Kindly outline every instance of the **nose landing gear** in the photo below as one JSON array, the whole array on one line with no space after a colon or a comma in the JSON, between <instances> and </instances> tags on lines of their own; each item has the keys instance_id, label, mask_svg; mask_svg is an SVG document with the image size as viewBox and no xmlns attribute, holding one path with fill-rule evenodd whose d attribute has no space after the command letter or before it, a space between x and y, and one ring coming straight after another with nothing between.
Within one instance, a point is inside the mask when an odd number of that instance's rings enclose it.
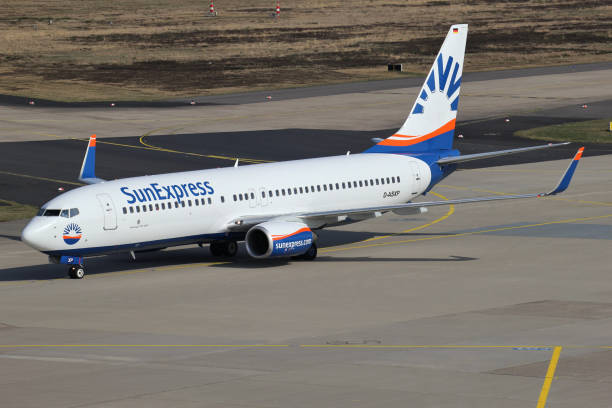
<instances>
[{"instance_id":1,"label":"nose landing gear","mask_svg":"<svg viewBox=\"0 0 612 408\"><path fill-rule=\"evenodd\" d=\"M213 256L223 256L232 257L236 255L238 249L238 245L236 241L213 241L210 245L210 251Z\"/></svg>"},{"instance_id":2,"label":"nose landing gear","mask_svg":"<svg viewBox=\"0 0 612 408\"><path fill-rule=\"evenodd\" d=\"M83 266L81 265L71 265L68 272L68 276L72 279L82 279L85 275L85 270Z\"/></svg>"}]
</instances>

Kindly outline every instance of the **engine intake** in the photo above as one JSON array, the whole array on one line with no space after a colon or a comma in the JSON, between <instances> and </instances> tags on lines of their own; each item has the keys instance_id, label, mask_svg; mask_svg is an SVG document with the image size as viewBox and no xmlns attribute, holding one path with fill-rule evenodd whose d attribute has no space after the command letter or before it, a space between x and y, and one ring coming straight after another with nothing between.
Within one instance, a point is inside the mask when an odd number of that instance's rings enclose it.
<instances>
[{"instance_id":1,"label":"engine intake","mask_svg":"<svg viewBox=\"0 0 612 408\"><path fill-rule=\"evenodd\" d=\"M248 254L255 258L286 257L302 255L307 252L314 242L314 235L308 226L300 222L280 221L271 221L256 225L247 232L245 241Z\"/></svg>"}]
</instances>

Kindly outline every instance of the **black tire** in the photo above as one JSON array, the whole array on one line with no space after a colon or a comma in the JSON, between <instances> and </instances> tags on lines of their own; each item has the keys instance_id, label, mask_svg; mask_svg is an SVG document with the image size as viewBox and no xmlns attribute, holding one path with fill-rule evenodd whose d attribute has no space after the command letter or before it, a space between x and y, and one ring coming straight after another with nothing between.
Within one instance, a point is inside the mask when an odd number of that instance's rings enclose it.
<instances>
[{"instance_id":1,"label":"black tire","mask_svg":"<svg viewBox=\"0 0 612 408\"><path fill-rule=\"evenodd\" d=\"M313 242L311 246L307 251L307 252L302 255L301 256L300 258L304 260L310 260L308 261L314 260L317 256L317 248L316 243Z\"/></svg>"},{"instance_id":2,"label":"black tire","mask_svg":"<svg viewBox=\"0 0 612 408\"><path fill-rule=\"evenodd\" d=\"M74 265L69 268L69 277L72 279L82 279L85 275L85 271L83 266L79 265L80 266L74 266Z\"/></svg>"},{"instance_id":3,"label":"black tire","mask_svg":"<svg viewBox=\"0 0 612 408\"><path fill-rule=\"evenodd\" d=\"M235 256L238 250L238 245L236 241L227 241L224 246L223 251L224 255L231 257Z\"/></svg>"},{"instance_id":4,"label":"black tire","mask_svg":"<svg viewBox=\"0 0 612 408\"><path fill-rule=\"evenodd\" d=\"M218 257L218 256L222 256L224 253L224 247L222 243L223 242L216 241L211 243L210 244L210 251L212 255Z\"/></svg>"}]
</instances>

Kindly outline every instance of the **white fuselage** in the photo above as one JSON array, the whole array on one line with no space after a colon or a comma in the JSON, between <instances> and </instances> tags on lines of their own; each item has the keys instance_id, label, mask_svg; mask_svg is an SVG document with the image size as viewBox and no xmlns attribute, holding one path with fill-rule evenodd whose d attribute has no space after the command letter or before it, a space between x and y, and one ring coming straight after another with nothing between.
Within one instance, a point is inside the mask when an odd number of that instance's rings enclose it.
<instances>
[{"instance_id":1,"label":"white fuselage","mask_svg":"<svg viewBox=\"0 0 612 408\"><path fill-rule=\"evenodd\" d=\"M70 211L59 212L63 215L37 216L25 227L22 239L38 250L53 255L89 255L112 252L156 248L193 243L210 242L228 237L228 222L238 217L292 214L389 205L407 202L426 191L431 179L430 167L421 160L407 156L391 154L358 154L166 174L120 179L81 187L58 196L44 205L43 209L69 210L78 208L78 215L71 217Z\"/></svg>"}]
</instances>

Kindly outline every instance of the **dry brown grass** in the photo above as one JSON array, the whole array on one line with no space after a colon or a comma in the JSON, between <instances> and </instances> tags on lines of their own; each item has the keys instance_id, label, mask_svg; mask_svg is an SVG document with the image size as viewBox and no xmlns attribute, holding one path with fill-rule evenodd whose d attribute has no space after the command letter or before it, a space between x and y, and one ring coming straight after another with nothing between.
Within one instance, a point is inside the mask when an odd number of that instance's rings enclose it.
<instances>
[{"instance_id":1,"label":"dry brown grass","mask_svg":"<svg viewBox=\"0 0 612 408\"><path fill-rule=\"evenodd\" d=\"M208 2L203 0L128 0L121 2L102 2L95 0L36 1L32 0L4 0L0 8L0 60L0 93L62 100L155 99L248 89L316 84L389 77L384 67L387 62L404 62L411 72L425 72L451 23L470 23L466 71L612 60L611 29L612 6L600 1L584 0L515 0L500 2L485 0L441 1L371 0L367 2L351 0L282 0L281 19L270 18L275 1L216 0L219 17L205 18Z\"/></svg>"}]
</instances>

